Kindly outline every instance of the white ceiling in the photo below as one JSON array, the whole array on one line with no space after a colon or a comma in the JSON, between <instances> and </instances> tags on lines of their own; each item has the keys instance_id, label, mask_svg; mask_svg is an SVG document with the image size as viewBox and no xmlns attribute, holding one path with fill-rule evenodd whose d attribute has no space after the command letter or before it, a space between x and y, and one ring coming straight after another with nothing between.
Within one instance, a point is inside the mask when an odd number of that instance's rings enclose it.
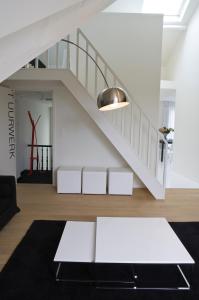
<instances>
[{"instance_id":1,"label":"white ceiling","mask_svg":"<svg viewBox=\"0 0 199 300\"><path fill-rule=\"evenodd\" d=\"M144 0L116 0L116 1L105 9L104 12L119 13L143 13L146 8L144 4ZM164 23L183 25L188 23L192 15L196 9L199 4L199 0L183 0L182 4L183 9L180 10L179 15L173 16L165 16L164 21ZM164 5L164 1L166 1L167 6L168 5L167 0L159 0L161 2L159 6L159 10L156 6L153 8L149 9L149 5L146 6L148 7L146 11L152 13L157 13L157 11L161 10L162 12L162 9L168 11L168 6L166 10L166 6ZM155 0L151 0L154 6L156 4ZM173 4L172 0L170 0L169 4Z\"/></svg>"}]
</instances>

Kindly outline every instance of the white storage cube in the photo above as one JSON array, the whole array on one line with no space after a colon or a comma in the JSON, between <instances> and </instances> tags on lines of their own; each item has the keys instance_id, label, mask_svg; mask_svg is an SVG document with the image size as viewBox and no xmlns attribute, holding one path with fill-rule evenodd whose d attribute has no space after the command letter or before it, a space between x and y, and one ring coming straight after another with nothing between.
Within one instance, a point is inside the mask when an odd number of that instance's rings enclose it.
<instances>
[{"instance_id":1,"label":"white storage cube","mask_svg":"<svg viewBox=\"0 0 199 300\"><path fill-rule=\"evenodd\" d=\"M108 193L110 194L117 195L132 195L133 191L133 172L128 168L109 168L108 173Z\"/></svg>"},{"instance_id":2,"label":"white storage cube","mask_svg":"<svg viewBox=\"0 0 199 300\"><path fill-rule=\"evenodd\" d=\"M81 186L82 168L80 167L60 167L57 172L57 192L60 193L81 193Z\"/></svg>"},{"instance_id":3,"label":"white storage cube","mask_svg":"<svg viewBox=\"0 0 199 300\"><path fill-rule=\"evenodd\" d=\"M88 167L83 169L82 184L82 193L85 194L106 194L107 178L107 173L106 168L100 168Z\"/></svg>"}]
</instances>

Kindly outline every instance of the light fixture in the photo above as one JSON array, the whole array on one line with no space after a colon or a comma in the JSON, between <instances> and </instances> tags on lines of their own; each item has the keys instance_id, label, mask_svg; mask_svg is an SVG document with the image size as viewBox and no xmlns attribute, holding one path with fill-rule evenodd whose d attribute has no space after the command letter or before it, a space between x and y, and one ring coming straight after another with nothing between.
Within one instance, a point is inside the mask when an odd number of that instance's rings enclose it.
<instances>
[{"instance_id":1,"label":"light fixture","mask_svg":"<svg viewBox=\"0 0 199 300\"><path fill-rule=\"evenodd\" d=\"M83 48L77 44L69 40L63 39L61 40L75 46L80 49L85 53L87 54L97 67L101 74L106 84L107 88L102 91L98 96L97 100L97 104L100 111L106 111L113 110L115 109L124 107L128 105L129 103L127 99L125 91L122 88L118 87L109 87L107 80L101 69L93 57Z\"/></svg>"},{"instance_id":2,"label":"light fixture","mask_svg":"<svg viewBox=\"0 0 199 300\"><path fill-rule=\"evenodd\" d=\"M126 98L126 94L125 94L124 90L118 87L111 87L113 88L108 88L103 90L98 96L97 101L97 103L99 110L104 111L106 111L124 107L128 105L129 103Z\"/></svg>"}]
</instances>

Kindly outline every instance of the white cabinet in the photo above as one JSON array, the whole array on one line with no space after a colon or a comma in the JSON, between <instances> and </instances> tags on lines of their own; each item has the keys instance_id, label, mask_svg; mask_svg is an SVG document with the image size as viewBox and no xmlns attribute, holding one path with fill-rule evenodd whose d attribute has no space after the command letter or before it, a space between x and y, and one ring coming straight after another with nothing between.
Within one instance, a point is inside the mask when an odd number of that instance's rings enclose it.
<instances>
[{"instance_id":1,"label":"white cabinet","mask_svg":"<svg viewBox=\"0 0 199 300\"><path fill-rule=\"evenodd\" d=\"M109 168L108 171L108 192L109 194L125 195L132 195L133 191L133 172L128 168Z\"/></svg>"},{"instance_id":2,"label":"white cabinet","mask_svg":"<svg viewBox=\"0 0 199 300\"><path fill-rule=\"evenodd\" d=\"M80 167L60 167L57 172L57 192L60 193L81 193L81 184L82 168Z\"/></svg>"},{"instance_id":3,"label":"white cabinet","mask_svg":"<svg viewBox=\"0 0 199 300\"><path fill-rule=\"evenodd\" d=\"M106 194L107 180L107 172L106 168L102 168L92 167L88 168L88 167L83 169L82 184L82 193L85 194Z\"/></svg>"}]
</instances>

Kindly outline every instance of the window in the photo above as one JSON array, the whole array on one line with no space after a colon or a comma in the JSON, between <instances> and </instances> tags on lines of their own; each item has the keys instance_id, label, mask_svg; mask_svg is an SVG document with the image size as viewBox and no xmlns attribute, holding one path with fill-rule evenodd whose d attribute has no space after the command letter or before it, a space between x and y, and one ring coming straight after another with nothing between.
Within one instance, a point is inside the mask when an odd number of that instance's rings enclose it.
<instances>
[{"instance_id":1,"label":"window","mask_svg":"<svg viewBox=\"0 0 199 300\"><path fill-rule=\"evenodd\" d=\"M144 0L144 2L142 12L147 13L160 13L165 15L166 16L178 16L181 14L183 7L187 1L185 0Z\"/></svg>"},{"instance_id":2,"label":"window","mask_svg":"<svg viewBox=\"0 0 199 300\"><path fill-rule=\"evenodd\" d=\"M105 12L136 13L143 13L160 14L164 14L164 23L169 25L174 24L178 25L182 23L183 19L187 13L191 15L194 11L198 4L198 0L117 0L111 5L105 9Z\"/></svg>"}]
</instances>

